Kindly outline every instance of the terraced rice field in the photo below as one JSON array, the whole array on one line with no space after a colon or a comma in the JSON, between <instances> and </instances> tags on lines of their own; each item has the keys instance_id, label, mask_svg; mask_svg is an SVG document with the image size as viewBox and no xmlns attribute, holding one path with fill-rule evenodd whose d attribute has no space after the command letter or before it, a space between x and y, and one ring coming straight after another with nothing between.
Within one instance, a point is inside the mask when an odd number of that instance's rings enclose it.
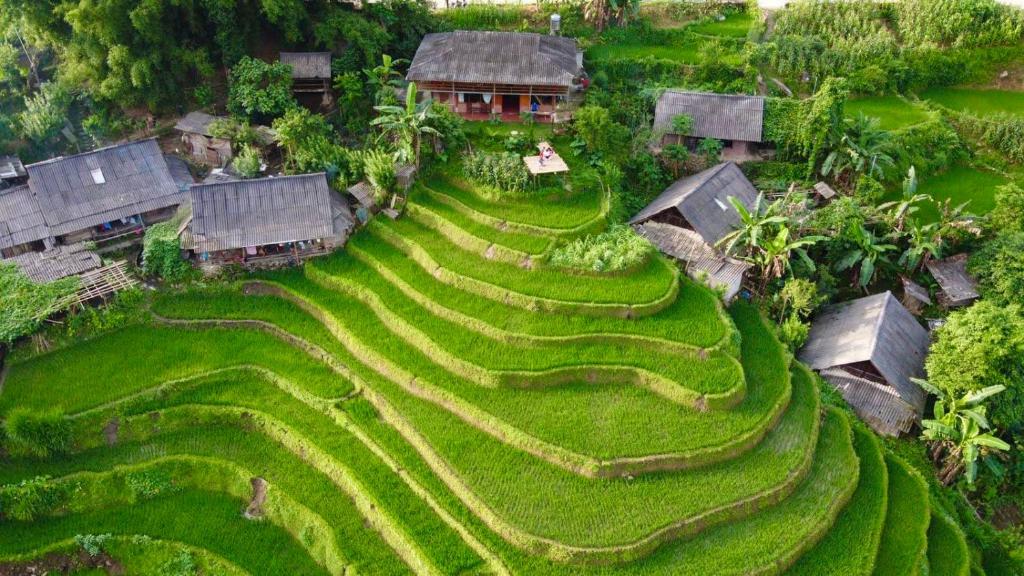
<instances>
[{"instance_id":1,"label":"terraced rice field","mask_svg":"<svg viewBox=\"0 0 1024 576\"><path fill-rule=\"evenodd\" d=\"M557 243L602 227L608 203L587 193L504 203L484 199L463 182L439 177L417 188L402 220L377 219L352 238L345 250L293 270L268 273L238 285L155 294L148 321L12 364L0 395L0 416L18 407L63 409L73 437L71 453L47 459L10 458L0 466L0 487L33 482L55 497L32 521L0 516L0 571L78 552L75 536L107 534L101 549L128 574L153 574L156 563L185 553L210 574L833 574L910 574L929 564L933 573L967 573L966 543L956 524L931 507L924 482L840 411L822 408L814 376L788 356L754 306L739 303L726 310L711 291L684 278L673 263L657 258L628 274L601 276L549 269L544 257Z\"/></svg>"},{"instance_id":2,"label":"terraced rice field","mask_svg":"<svg viewBox=\"0 0 1024 576\"><path fill-rule=\"evenodd\" d=\"M953 110L969 112L982 116L1001 113L1020 115L1024 114L1024 92L1006 90L963 88L934 88L921 94L921 99L926 99Z\"/></svg>"},{"instance_id":3,"label":"terraced rice field","mask_svg":"<svg viewBox=\"0 0 1024 576\"><path fill-rule=\"evenodd\" d=\"M854 118L859 114L879 119L879 128L885 130L898 130L919 124L930 119L934 115L920 106L911 103L902 97L893 95L853 98L844 105L847 118Z\"/></svg>"}]
</instances>

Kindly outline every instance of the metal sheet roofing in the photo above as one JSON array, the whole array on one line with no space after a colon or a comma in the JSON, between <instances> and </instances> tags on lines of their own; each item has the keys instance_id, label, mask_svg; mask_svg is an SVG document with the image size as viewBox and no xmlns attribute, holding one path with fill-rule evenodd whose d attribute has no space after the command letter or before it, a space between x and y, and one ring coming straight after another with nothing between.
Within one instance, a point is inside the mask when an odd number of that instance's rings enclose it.
<instances>
[{"instance_id":1,"label":"metal sheet roofing","mask_svg":"<svg viewBox=\"0 0 1024 576\"><path fill-rule=\"evenodd\" d=\"M650 219L667 210L676 209L707 243L713 246L740 223L740 217L728 199L732 196L749 209L756 200L757 190L733 162L725 162L694 175L678 180L629 221L633 225Z\"/></svg>"},{"instance_id":2,"label":"metal sheet roofing","mask_svg":"<svg viewBox=\"0 0 1024 576\"><path fill-rule=\"evenodd\" d=\"M673 133L673 118L684 113L694 120L689 136L753 142L761 142L763 129L764 96L734 95L670 90L666 90L658 100L655 111L654 130L665 133Z\"/></svg>"},{"instance_id":3,"label":"metal sheet roofing","mask_svg":"<svg viewBox=\"0 0 1024 576\"><path fill-rule=\"evenodd\" d=\"M579 72L576 42L571 38L530 33L486 31L454 31L456 32L427 34L419 46L407 74L409 81L436 81L505 84L525 84L570 87Z\"/></svg>"},{"instance_id":4,"label":"metal sheet roofing","mask_svg":"<svg viewBox=\"0 0 1024 576\"><path fill-rule=\"evenodd\" d=\"M696 232L669 224L649 221L635 227L639 234L646 238L662 252L672 257L686 262L686 273L696 280L706 282L709 286L724 290L723 299L727 302L731 301L740 291L745 273L752 265L726 256L704 242Z\"/></svg>"},{"instance_id":5,"label":"metal sheet roofing","mask_svg":"<svg viewBox=\"0 0 1024 576\"><path fill-rule=\"evenodd\" d=\"M968 274L966 269L967 259L967 254L958 254L942 260L931 260L926 263L926 267L938 283L948 305L953 307L967 305L980 297L977 288L977 281Z\"/></svg>"},{"instance_id":6,"label":"metal sheet roofing","mask_svg":"<svg viewBox=\"0 0 1024 576\"><path fill-rule=\"evenodd\" d=\"M0 249L40 240L50 237L50 232L38 203L28 186L24 185L0 191Z\"/></svg>"},{"instance_id":7,"label":"metal sheet roofing","mask_svg":"<svg viewBox=\"0 0 1024 576\"><path fill-rule=\"evenodd\" d=\"M191 233L197 250L207 252L269 244L302 241L332 237L347 230L354 222L346 204L341 207L334 201L324 173L197 185L191 187L192 213Z\"/></svg>"},{"instance_id":8,"label":"metal sheet roofing","mask_svg":"<svg viewBox=\"0 0 1024 576\"><path fill-rule=\"evenodd\" d=\"M199 134L210 137L209 130L210 125L215 121L224 119L224 118L212 115L199 111L192 111L182 118L176 123L174 128L179 131L189 133Z\"/></svg>"},{"instance_id":9,"label":"metal sheet roofing","mask_svg":"<svg viewBox=\"0 0 1024 576\"><path fill-rule=\"evenodd\" d=\"M0 179L8 179L23 178L27 173L20 159L16 156L4 155L0 155Z\"/></svg>"},{"instance_id":10,"label":"metal sheet roofing","mask_svg":"<svg viewBox=\"0 0 1024 576\"><path fill-rule=\"evenodd\" d=\"M53 234L61 235L153 210L175 206L181 203L185 196L173 179L163 155L155 139L120 144L73 156L53 159L28 166L29 185Z\"/></svg>"},{"instance_id":11,"label":"metal sheet roofing","mask_svg":"<svg viewBox=\"0 0 1024 576\"><path fill-rule=\"evenodd\" d=\"M16 264L23 273L32 280L38 283L44 283L75 275L98 268L103 264L99 256L87 250L80 243L67 246L61 246L42 252L29 252L3 260Z\"/></svg>"},{"instance_id":12,"label":"metal sheet roofing","mask_svg":"<svg viewBox=\"0 0 1024 576\"><path fill-rule=\"evenodd\" d=\"M297 79L329 79L332 77L331 70L331 60L332 54L329 52L281 52L279 56L280 62L292 66L292 78Z\"/></svg>"},{"instance_id":13,"label":"metal sheet roofing","mask_svg":"<svg viewBox=\"0 0 1024 576\"><path fill-rule=\"evenodd\" d=\"M926 395L923 390L911 381L910 377L922 377L924 362L930 342L928 333L893 295L887 292L827 307L814 320L806 343L797 356L815 371L862 362L870 362L903 399L913 406L918 407L923 405Z\"/></svg>"}]
</instances>

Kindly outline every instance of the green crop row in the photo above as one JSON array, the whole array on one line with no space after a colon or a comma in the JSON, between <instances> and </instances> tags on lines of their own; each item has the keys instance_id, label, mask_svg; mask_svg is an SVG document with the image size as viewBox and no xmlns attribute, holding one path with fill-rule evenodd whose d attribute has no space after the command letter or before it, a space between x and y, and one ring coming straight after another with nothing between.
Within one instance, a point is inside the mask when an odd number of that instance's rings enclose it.
<instances>
[{"instance_id":1,"label":"green crop row","mask_svg":"<svg viewBox=\"0 0 1024 576\"><path fill-rule=\"evenodd\" d=\"M916 573L917 567L925 558L927 539L931 515L927 485L919 473L895 455L887 454L886 459L889 481L887 512L874 572L875 576L903 576Z\"/></svg>"},{"instance_id":2,"label":"green crop row","mask_svg":"<svg viewBox=\"0 0 1024 576\"><path fill-rule=\"evenodd\" d=\"M432 314L391 286L372 270L353 265L341 273L327 274L311 265L306 272L309 279L326 289L341 292L359 300L395 334L455 374L484 386L495 387L542 387L571 382L620 383L643 387L670 401L693 407L700 405L713 409L729 408L742 400L745 390L740 363L730 356L717 352L700 355L693 351L684 356L666 354L656 349L634 350L602 345L580 345L573 348L536 342L527 346L509 346L503 339L491 337L494 328L483 334L472 331L462 324Z\"/></svg>"},{"instance_id":3,"label":"green crop row","mask_svg":"<svg viewBox=\"0 0 1024 576\"><path fill-rule=\"evenodd\" d=\"M406 211L407 216L422 226L432 230L453 244L486 260L527 267L536 255L510 248L474 235L454 224L428 208L411 201L407 206Z\"/></svg>"},{"instance_id":4,"label":"green crop row","mask_svg":"<svg viewBox=\"0 0 1024 576\"><path fill-rule=\"evenodd\" d=\"M799 560L787 573L795 576L806 575L817 575L826 576L840 574L851 576L872 574L879 545L887 508L888 476L882 448L874 435L860 426L854 426L854 443L859 457L860 473L857 489L850 501L822 541Z\"/></svg>"},{"instance_id":5,"label":"green crop row","mask_svg":"<svg viewBox=\"0 0 1024 576\"><path fill-rule=\"evenodd\" d=\"M967 576L971 573L970 556L965 537L958 525L944 512L938 506L933 505L927 540L927 557L930 574L947 576Z\"/></svg>"},{"instance_id":6,"label":"green crop row","mask_svg":"<svg viewBox=\"0 0 1024 576\"><path fill-rule=\"evenodd\" d=\"M533 314L471 293L453 289L432 276L391 246L361 234L348 245L346 256L319 259L314 266L336 276L349 268L348 260L353 258L380 274L383 279L435 314L500 339L526 344L536 342L530 338L551 338L560 343L571 343L604 340L617 344L632 342L672 351L685 352L703 348L724 348L733 356L739 352L727 339L737 334L727 315L722 312L716 296L706 289L685 279L674 303L658 314L630 320L608 317Z\"/></svg>"},{"instance_id":7,"label":"green crop row","mask_svg":"<svg viewBox=\"0 0 1024 576\"><path fill-rule=\"evenodd\" d=\"M415 204L429 210L464 231L491 243L500 245L516 251L532 255L541 255L548 251L554 242L554 238L548 235L529 232L519 232L508 229L507 225L492 221L483 222L455 208L450 204L440 200L433 194L420 187L413 191L411 199Z\"/></svg>"},{"instance_id":8,"label":"green crop row","mask_svg":"<svg viewBox=\"0 0 1024 576\"><path fill-rule=\"evenodd\" d=\"M525 270L519 266L486 260L440 239L418 224L407 219L399 221L375 221L368 226L367 231L398 248L441 281L467 291L531 311L630 317L643 316L656 313L671 305L679 290L679 271L662 258L652 258L647 265L630 275L599 278L573 275L550 269Z\"/></svg>"},{"instance_id":9,"label":"green crop row","mask_svg":"<svg viewBox=\"0 0 1024 576\"><path fill-rule=\"evenodd\" d=\"M609 201L607 197L596 191L572 194L567 197L554 198L504 199L497 202L483 198L470 190L467 185L454 178L435 177L427 180L426 189L437 200L446 203L454 209L485 225L500 225L517 232L542 236L575 237L586 233L599 232L605 227Z\"/></svg>"}]
</instances>

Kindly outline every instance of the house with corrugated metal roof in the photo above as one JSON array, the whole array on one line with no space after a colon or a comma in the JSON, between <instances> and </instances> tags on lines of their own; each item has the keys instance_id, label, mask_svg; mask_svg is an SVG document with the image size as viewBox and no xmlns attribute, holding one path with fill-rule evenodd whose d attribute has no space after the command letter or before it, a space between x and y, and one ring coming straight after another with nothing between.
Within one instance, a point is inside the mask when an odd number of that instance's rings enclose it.
<instances>
[{"instance_id":1,"label":"house with corrugated metal roof","mask_svg":"<svg viewBox=\"0 0 1024 576\"><path fill-rule=\"evenodd\" d=\"M672 144L684 144L693 149L700 140L711 138L723 141L723 158L740 161L754 157L759 147L764 142L763 131L765 98L760 96L720 94L667 89L659 98L656 105L653 129L657 137L656 146L661 147ZM690 128L685 134L679 133L676 118L680 116L690 117Z\"/></svg>"},{"instance_id":2,"label":"house with corrugated metal roof","mask_svg":"<svg viewBox=\"0 0 1024 576\"><path fill-rule=\"evenodd\" d=\"M730 201L732 197L749 209L756 200L758 191L733 162L725 162L694 175L679 179L629 221L637 232L648 239L665 254L684 262L688 275L722 291L725 301L731 301L739 291L749 264L728 256L718 249L717 244L741 223L740 216Z\"/></svg>"},{"instance_id":3,"label":"house with corrugated metal roof","mask_svg":"<svg viewBox=\"0 0 1024 576\"><path fill-rule=\"evenodd\" d=\"M924 376L924 363L930 342L928 333L892 293L886 292L826 307L814 318L807 341L798 354L798 358L836 388L861 419L881 434L893 436L908 432L922 417L928 394L911 379Z\"/></svg>"},{"instance_id":4,"label":"house with corrugated metal roof","mask_svg":"<svg viewBox=\"0 0 1024 576\"><path fill-rule=\"evenodd\" d=\"M355 224L349 205L341 196L331 191L324 173L217 182L192 186L190 192L192 211L191 219L182 230L182 247L193 251L200 262L215 264L237 263L249 266L270 266L296 264L308 258L325 254L344 243Z\"/></svg>"},{"instance_id":5,"label":"house with corrugated metal roof","mask_svg":"<svg viewBox=\"0 0 1024 576\"><path fill-rule=\"evenodd\" d=\"M421 93L435 101L446 103L457 113L471 119L501 118L507 120L518 120L521 112L531 112L538 121L560 121L559 104L567 101L583 87L582 55L574 39L559 36L530 33L487 31L454 31L456 32L426 34L419 46L405 78L416 83Z\"/></svg>"}]
</instances>

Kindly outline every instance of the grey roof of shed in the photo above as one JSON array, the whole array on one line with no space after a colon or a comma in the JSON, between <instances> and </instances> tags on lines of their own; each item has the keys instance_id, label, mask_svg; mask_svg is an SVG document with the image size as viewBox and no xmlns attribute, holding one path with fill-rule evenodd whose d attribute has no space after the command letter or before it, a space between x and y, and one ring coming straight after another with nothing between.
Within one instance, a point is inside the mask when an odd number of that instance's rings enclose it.
<instances>
[{"instance_id":1,"label":"grey roof of shed","mask_svg":"<svg viewBox=\"0 0 1024 576\"><path fill-rule=\"evenodd\" d=\"M99 256L85 249L81 243L67 246L59 246L43 252L30 252L15 256L3 261L15 263L23 273L34 282L43 283L54 281L63 278L80 274L100 267L102 262Z\"/></svg>"},{"instance_id":2,"label":"grey roof of shed","mask_svg":"<svg viewBox=\"0 0 1024 576\"><path fill-rule=\"evenodd\" d=\"M689 135L694 137L753 142L762 142L764 97L760 96L718 94L675 90L666 90L659 99L656 105L654 124L654 130L666 133L673 133L672 124L674 118L683 113L693 118L693 125Z\"/></svg>"},{"instance_id":3,"label":"grey roof of shed","mask_svg":"<svg viewBox=\"0 0 1024 576\"><path fill-rule=\"evenodd\" d=\"M60 235L84 229L129 216L180 204L185 196L173 179L164 157L155 139L120 144L72 156L53 159L28 166L29 185L53 234Z\"/></svg>"},{"instance_id":4,"label":"grey roof of shed","mask_svg":"<svg viewBox=\"0 0 1024 576\"><path fill-rule=\"evenodd\" d=\"M748 263L725 256L721 252L706 244L696 232L670 224L650 221L636 226L635 230L658 248L661 252L686 263L686 273L696 280L706 283L713 288L723 290L723 300L730 303L741 290L745 272L752 266Z\"/></svg>"},{"instance_id":5,"label":"grey roof of shed","mask_svg":"<svg viewBox=\"0 0 1024 576\"><path fill-rule=\"evenodd\" d=\"M173 181L175 182L181 192L187 193L191 185L195 182L187 163L179 157L169 155L165 155L165 162L166 162Z\"/></svg>"},{"instance_id":6,"label":"grey roof of shed","mask_svg":"<svg viewBox=\"0 0 1024 576\"><path fill-rule=\"evenodd\" d=\"M942 260L928 260L926 266L938 283L945 298L944 299L949 306L962 306L970 303L979 298L976 280L968 274L966 269L967 259L967 254L958 254Z\"/></svg>"},{"instance_id":7,"label":"grey roof of shed","mask_svg":"<svg viewBox=\"0 0 1024 576\"><path fill-rule=\"evenodd\" d=\"M218 120L224 120L225 118L216 116L200 111L192 111L185 116L178 120L174 128L182 132L199 134L210 137L209 128L211 124Z\"/></svg>"},{"instance_id":8,"label":"grey roof of shed","mask_svg":"<svg viewBox=\"0 0 1024 576\"><path fill-rule=\"evenodd\" d=\"M822 198L827 200L832 198L836 195L836 191L830 186L826 182L818 181L813 187L816 193L820 195Z\"/></svg>"},{"instance_id":9,"label":"grey roof of shed","mask_svg":"<svg viewBox=\"0 0 1024 576\"><path fill-rule=\"evenodd\" d=\"M571 38L530 33L486 31L455 31L455 32L427 34L420 44L407 73L407 79L411 81L433 81L560 86L570 87L579 72L576 41Z\"/></svg>"},{"instance_id":10,"label":"grey roof of shed","mask_svg":"<svg viewBox=\"0 0 1024 576\"><path fill-rule=\"evenodd\" d=\"M332 54L329 52L281 52L279 56L280 62L292 66L292 78L297 79L331 79L331 62Z\"/></svg>"},{"instance_id":11,"label":"grey roof of shed","mask_svg":"<svg viewBox=\"0 0 1024 576\"><path fill-rule=\"evenodd\" d=\"M333 199L324 173L311 174L196 185L191 188L192 214L191 230L197 251L208 252L277 243L292 242L326 238L342 234L355 224L348 206Z\"/></svg>"},{"instance_id":12,"label":"grey roof of shed","mask_svg":"<svg viewBox=\"0 0 1024 576\"><path fill-rule=\"evenodd\" d=\"M21 178L27 175L25 168L21 161L17 156L5 155L0 155L0 179L6 179Z\"/></svg>"},{"instance_id":13,"label":"grey roof of shed","mask_svg":"<svg viewBox=\"0 0 1024 576\"><path fill-rule=\"evenodd\" d=\"M50 236L50 232L38 203L27 184L0 191L0 249L13 247L22 244L41 240Z\"/></svg>"},{"instance_id":14,"label":"grey roof of shed","mask_svg":"<svg viewBox=\"0 0 1024 576\"><path fill-rule=\"evenodd\" d=\"M799 359L816 371L863 362L870 362L903 399L916 408L922 406L927 394L909 378L924 376L923 368L930 341L928 333L890 291L827 307L814 319L807 341L798 354Z\"/></svg>"},{"instance_id":15,"label":"grey roof of shed","mask_svg":"<svg viewBox=\"0 0 1024 576\"><path fill-rule=\"evenodd\" d=\"M703 239L708 244L713 246L740 223L740 216L729 201L732 196L749 209L755 201L758 191L733 162L725 162L694 175L678 180L629 221L632 225L648 220L669 209L676 209Z\"/></svg>"}]
</instances>

